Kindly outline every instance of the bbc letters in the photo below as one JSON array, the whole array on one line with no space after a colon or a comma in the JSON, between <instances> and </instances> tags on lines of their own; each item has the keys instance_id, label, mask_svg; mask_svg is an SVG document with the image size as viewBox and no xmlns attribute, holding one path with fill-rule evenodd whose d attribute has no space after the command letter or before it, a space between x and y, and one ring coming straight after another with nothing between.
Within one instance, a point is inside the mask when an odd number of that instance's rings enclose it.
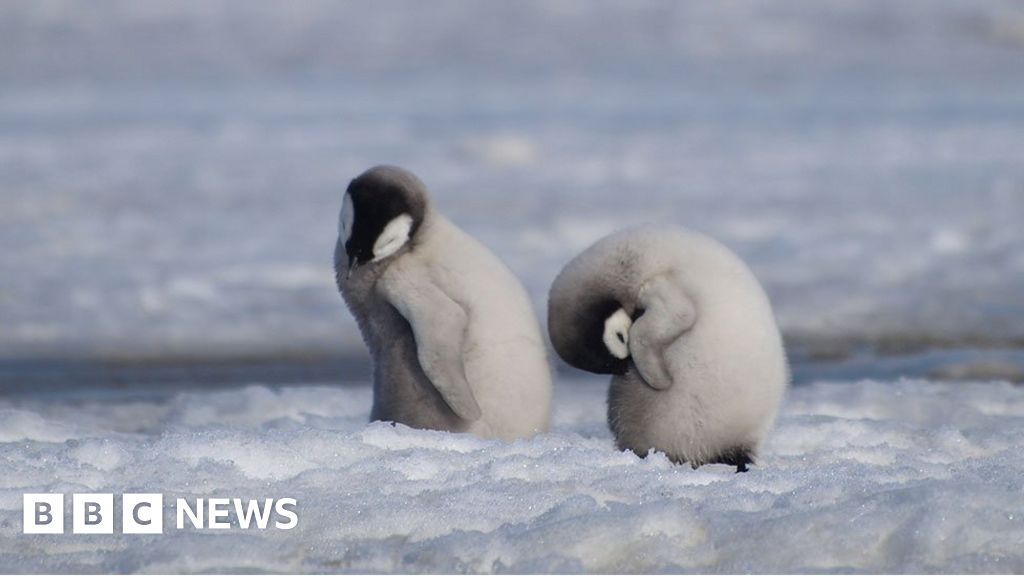
<instances>
[{"instance_id":1,"label":"bbc letters","mask_svg":"<svg viewBox=\"0 0 1024 576\"><path fill-rule=\"evenodd\" d=\"M287 530L295 528L298 523L297 501L293 498L265 499L215 498L196 498L192 501L177 497L174 506L175 527L180 530L187 528L205 530L255 529L264 530L269 528ZM115 527L117 516L114 494L106 493L71 494L70 522L73 534L113 534L118 525L122 534L162 534L164 530L164 494L125 493L120 496L120 523ZM23 533L28 534L65 534L65 494L23 494Z\"/></svg>"}]
</instances>

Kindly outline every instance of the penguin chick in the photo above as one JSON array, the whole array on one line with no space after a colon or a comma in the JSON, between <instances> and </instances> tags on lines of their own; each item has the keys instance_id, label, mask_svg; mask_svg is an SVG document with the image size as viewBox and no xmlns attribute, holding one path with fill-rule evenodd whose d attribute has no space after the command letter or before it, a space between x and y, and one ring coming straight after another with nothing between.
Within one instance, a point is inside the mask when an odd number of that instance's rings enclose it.
<instances>
[{"instance_id":1,"label":"penguin chick","mask_svg":"<svg viewBox=\"0 0 1024 576\"><path fill-rule=\"evenodd\" d=\"M414 174L397 167L377 166L351 181L344 196L334 257L336 281L343 298L355 318L373 361L374 399L370 419L396 422L417 428L473 433L479 437L509 439L528 437L548 429L552 391L549 366L538 322L525 290L508 268L493 254L433 209L424 184Z\"/></svg>"},{"instance_id":2,"label":"penguin chick","mask_svg":"<svg viewBox=\"0 0 1024 576\"><path fill-rule=\"evenodd\" d=\"M679 228L627 229L598 241L567 264L552 285L549 298L548 326L554 350L571 366L594 373L613 374L608 397L608 421L620 449L629 449L644 457L651 449L662 451L676 463L688 462L694 467L710 463L735 465L739 473L747 470L774 421L789 379L789 370L781 338L767 296L749 268L727 248L707 236Z\"/></svg>"}]
</instances>

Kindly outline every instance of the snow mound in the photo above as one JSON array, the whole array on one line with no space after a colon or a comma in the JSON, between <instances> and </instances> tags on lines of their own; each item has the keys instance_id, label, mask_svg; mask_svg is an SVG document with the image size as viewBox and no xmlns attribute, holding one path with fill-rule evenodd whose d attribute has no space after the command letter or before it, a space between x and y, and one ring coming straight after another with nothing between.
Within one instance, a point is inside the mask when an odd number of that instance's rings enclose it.
<instances>
[{"instance_id":1,"label":"snow mound","mask_svg":"<svg viewBox=\"0 0 1024 576\"><path fill-rule=\"evenodd\" d=\"M678 467L658 453L644 459L615 450L604 422L604 383L598 378L558 382L554 431L531 440L506 443L365 421L371 397L369 387L246 388L237 390L181 394L168 401L119 403L0 400L0 551L4 571L216 572L224 571L369 572L534 572L679 571L782 572L801 571L1022 572L1024 563L1024 467L1018 454L1024 441L1024 389L1005 383L938 383L923 381L824 383L794 388L758 465L749 474L735 474L726 466ZM297 498L300 524L293 530L176 530L173 506L166 506L163 536L21 535L21 494L28 492L133 492L162 492L166 503L180 497Z\"/></svg>"}]
</instances>

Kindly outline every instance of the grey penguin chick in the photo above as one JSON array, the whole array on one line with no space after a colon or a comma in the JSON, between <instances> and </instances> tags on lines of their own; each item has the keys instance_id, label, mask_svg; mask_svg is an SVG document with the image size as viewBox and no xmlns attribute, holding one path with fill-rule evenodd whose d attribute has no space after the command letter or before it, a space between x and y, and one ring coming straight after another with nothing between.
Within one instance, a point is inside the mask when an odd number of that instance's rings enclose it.
<instances>
[{"instance_id":1,"label":"grey penguin chick","mask_svg":"<svg viewBox=\"0 0 1024 576\"><path fill-rule=\"evenodd\" d=\"M766 294L749 268L732 252L710 237L678 227L624 230L601 239L567 264L553 283L549 296L548 328L554 349L570 365L593 373L613 374L608 397L608 420L619 448L631 450L644 457L652 448L664 452L672 461L697 466L710 463L725 463L745 472L772 426L790 377L783 343Z\"/></svg>"},{"instance_id":2,"label":"grey penguin chick","mask_svg":"<svg viewBox=\"0 0 1024 576\"><path fill-rule=\"evenodd\" d=\"M371 420L391 421L418 428L471 433L484 438L517 439L548 430L552 390L550 368L538 321L524 288L508 268L490 251L450 222L432 206L425 185L411 173L398 167L376 166L351 181L344 196L334 257L336 282L372 355L374 393Z\"/></svg>"}]
</instances>

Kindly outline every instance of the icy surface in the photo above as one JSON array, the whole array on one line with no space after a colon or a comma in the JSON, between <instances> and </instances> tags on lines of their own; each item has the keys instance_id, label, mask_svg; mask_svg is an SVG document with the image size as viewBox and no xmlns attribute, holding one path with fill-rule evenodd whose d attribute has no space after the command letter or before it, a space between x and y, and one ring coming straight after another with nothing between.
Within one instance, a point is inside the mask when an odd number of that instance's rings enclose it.
<instances>
[{"instance_id":1,"label":"icy surface","mask_svg":"<svg viewBox=\"0 0 1024 576\"><path fill-rule=\"evenodd\" d=\"M1024 568L1024 472L1019 448L1024 444L1024 389L1003 383L938 383L923 381L822 383L794 388L757 468L739 476L723 465L692 469L674 466L658 453L644 459L614 449L604 422L604 384L599 378L558 382L554 431L528 441L501 444L465 436L365 423L371 393L364 387L245 388L232 391L181 394L164 401L120 403L0 400L0 569L4 571L147 572L290 571L303 572L474 571L720 571L1021 572ZM21 536L22 492L105 492L163 492L166 497L296 497L301 521L295 531L202 531L173 529L173 509L167 508L164 536Z\"/></svg>"},{"instance_id":2,"label":"icy surface","mask_svg":"<svg viewBox=\"0 0 1024 576\"><path fill-rule=\"evenodd\" d=\"M675 222L707 231L740 252L766 285L787 334L845 338L880 336L1006 340L1024 338L1024 161L1024 9L1019 3L995 1L736 2L518 2L498 5L457 2L89 2L28 0L0 5L0 355L81 353L158 355L272 350L357 350L362 346L332 284L331 257L342 190L350 178L371 164L388 161L412 168L433 188L439 207L498 253L523 278L541 312L547 288L561 266L592 240L619 227L649 221Z\"/></svg>"}]
</instances>

